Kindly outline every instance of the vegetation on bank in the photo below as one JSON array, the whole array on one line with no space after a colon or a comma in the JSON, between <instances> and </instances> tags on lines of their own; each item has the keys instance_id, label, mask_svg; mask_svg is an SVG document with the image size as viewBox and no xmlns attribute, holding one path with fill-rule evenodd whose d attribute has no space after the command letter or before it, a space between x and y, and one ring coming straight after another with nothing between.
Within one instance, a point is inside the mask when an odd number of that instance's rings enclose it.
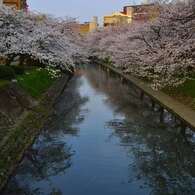
<instances>
[{"instance_id":1,"label":"vegetation on bank","mask_svg":"<svg viewBox=\"0 0 195 195\"><path fill-rule=\"evenodd\" d=\"M185 105L192 108L194 111L195 109L195 74L191 74L191 76L183 83L178 86L174 87L166 87L161 90L161 91L174 98ZM99 59L95 57L91 57L90 60L95 63L99 64L103 64L107 65L111 67L114 66L109 60L109 58L103 59ZM146 77L147 78L142 78L138 77L138 79L144 82L145 84L150 85L151 81ZM123 71L123 69L121 67L117 67L118 71L119 69L122 73ZM124 73L124 75L128 75L130 73ZM133 75L131 74L130 74L131 76Z\"/></svg>"},{"instance_id":2,"label":"vegetation on bank","mask_svg":"<svg viewBox=\"0 0 195 195\"><path fill-rule=\"evenodd\" d=\"M174 88L167 88L163 90L166 93L171 96L175 98L186 105L187 105L194 109L195 111L195 75L190 79L186 81L186 82L179 86Z\"/></svg>"},{"instance_id":3,"label":"vegetation on bank","mask_svg":"<svg viewBox=\"0 0 195 195\"><path fill-rule=\"evenodd\" d=\"M60 95L62 90L64 89L64 85L68 82L68 76L64 76L55 82L50 88L42 97L39 104L33 108L32 113L31 111L21 120L19 122L4 138L0 143L0 149L1 147L0 154L1 158L0 159L0 191L4 187L10 175L16 167L18 163L21 159L23 155L26 150L33 142L36 137L39 133L41 128L48 118L48 117L53 111L53 104L58 96ZM32 78L37 78L36 76Z\"/></svg>"},{"instance_id":4,"label":"vegetation on bank","mask_svg":"<svg viewBox=\"0 0 195 195\"><path fill-rule=\"evenodd\" d=\"M3 80L10 80L14 78L15 78L15 73L14 68L13 68L9 66L0 66L0 79Z\"/></svg>"},{"instance_id":5,"label":"vegetation on bank","mask_svg":"<svg viewBox=\"0 0 195 195\"><path fill-rule=\"evenodd\" d=\"M2 137L0 141L0 157L0 191L6 183L9 176L13 171L22 157L27 148L32 144L49 115L53 110L53 104L55 100L59 95L64 87L64 86L68 80L68 75L62 76L60 71L49 68L26 67L22 66L14 66L0 65L0 88L3 87L6 91L6 85L9 85L14 82L22 91L26 92L27 96L30 95L34 100L38 100L39 103L34 105L31 109L25 108L27 112L21 117L19 116L13 126L9 127L6 132ZM19 101L20 97L19 95L16 99L16 101ZM30 110L33 109L33 111Z\"/></svg>"},{"instance_id":6,"label":"vegetation on bank","mask_svg":"<svg viewBox=\"0 0 195 195\"><path fill-rule=\"evenodd\" d=\"M9 66L1 65L0 68L0 88L5 86L9 84L12 81L17 82L20 87L31 96L34 98L39 98L53 83L60 74L60 72L59 71L55 71L51 69L46 69L34 67L28 68L23 67L19 66Z\"/></svg>"},{"instance_id":7,"label":"vegetation on bank","mask_svg":"<svg viewBox=\"0 0 195 195\"><path fill-rule=\"evenodd\" d=\"M22 74L24 74L24 68L19 66L12 66L0 65L0 88L2 88L8 85L12 79L14 79L18 76Z\"/></svg>"},{"instance_id":8,"label":"vegetation on bank","mask_svg":"<svg viewBox=\"0 0 195 195\"><path fill-rule=\"evenodd\" d=\"M37 69L30 71L23 75L17 77L17 80L20 87L21 87L29 94L33 97L35 98L39 98L52 84L55 80L55 78L52 78L48 71L49 70L43 69Z\"/></svg>"},{"instance_id":9,"label":"vegetation on bank","mask_svg":"<svg viewBox=\"0 0 195 195\"><path fill-rule=\"evenodd\" d=\"M9 83L9 81L4 80L0 80L0 88L2 88L8 85Z\"/></svg>"}]
</instances>

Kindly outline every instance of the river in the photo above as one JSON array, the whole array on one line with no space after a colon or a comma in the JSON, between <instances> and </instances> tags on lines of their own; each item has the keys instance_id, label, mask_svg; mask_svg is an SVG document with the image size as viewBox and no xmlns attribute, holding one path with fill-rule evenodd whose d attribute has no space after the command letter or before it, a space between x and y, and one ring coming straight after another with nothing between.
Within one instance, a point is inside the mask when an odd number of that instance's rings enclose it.
<instances>
[{"instance_id":1,"label":"river","mask_svg":"<svg viewBox=\"0 0 195 195\"><path fill-rule=\"evenodd\" d=\"M34 144L26 153L23 160L14 174L11 178L5 190L1 195L36 195L40 194L53 195L151 195L186 195L195 194L195 147L194 136L190 131L185 139L179 132L179 128L175 123L170 114L166 113L164 122L160 121L160 114L157 107L152 109L147 99L141 101L135 88L121 83L119 79L108 74L104 71L97 67L79 69L64 92L56 101L54 106L55 110L48 120Z\"/></svg>"}]
</instances>

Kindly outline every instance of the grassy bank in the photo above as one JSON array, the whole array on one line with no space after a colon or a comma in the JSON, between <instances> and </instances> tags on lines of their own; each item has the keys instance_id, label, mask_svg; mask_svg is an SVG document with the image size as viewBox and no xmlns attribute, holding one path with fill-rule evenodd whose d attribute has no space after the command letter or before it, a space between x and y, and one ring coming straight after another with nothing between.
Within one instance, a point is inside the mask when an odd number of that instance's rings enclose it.
<instances>
[{"instance_id":1,"label":"grassy bank","mask_svg":"<svg viewBox=\"0 0 195 195\"><path fill-rule=\"evenodd\" d=\"M12 92L12 87L6 87L6 85L11 86L14 79L14 86L16 85L23 92L18 94L24 96L30 96L39 103L35 105L29 110L25 110L25 113L23 117L18 116L19 119L17 119L15 125L10 128L3 136L0 142L0 190L4 187L10 175L16 167L18 163L21 159L23 155L26 150L33 142L36 136L39 134L40 130L53 110L53 104L55 100L59 95L67 82L69 76L67 75L58 79L53 77L49 70L37 68L37 67L32 68L22 71L16 68L16 71L9 67L1 66L0 77L0 89L5 90L7 89ZM20 101L20 105L22 102L20 97L14 98L15 101ZM9 118L9 113L7 113L7 114ZM13 96L15 94L13 91Z\"/></svg>"},{"instance_id":2,"label":"grassy bank","mask_svg":"<svg viewBox=\"0 0 195 195\"><path fill-rule=\"evenodd\" d=\"M48 71L44 69L36 69L27 72L23 75L18 76L17 79L19 86L25 90L28 94L35 98L39 98L53 83L55 80L56 79L52 78Z\"/></svg>"},{"instance_id":3,"label":"grassy bank","mask_svg":"<svg viewBox=\"0 0 195 195\"><path fill-rule=\"evenodd\" d=\"M53 83L56 80L51 76L50 71L42 68L32 67L11 66L9 66L1 65L0 68L0 88L2 88L9 84L13 80L17 81L18 84L26 93L35 98L39 98Z\"/></svg>"},{"instance_id":4,"label":"grassy bank","mask_svg":"<svg viewBox=\"0 0 195 195\"><path fill-rule=\"evenodd\" d=\"M183 84L175 88L168 89L164 89L163 92L164 92L181 102L186 105L191 107L191 108L195 110L195 77L194 75L193 79L187 81Z\"/></svg>"},{"instance_id":5,"label":"grassy bank","mask_svg":"<svg viewBox=\"0 0 195 195\"><path fill-rule=\"evenodd\" d=\"M11 129L10 128L19 120L23 117L23 115L36 105L39 102L40 98L48 89L54 82L56 79L52 78L48 70L42 69L37 69L37 67L29 69L20 68L6 67L1 66L0 75L1 78L0 83L0 135L1 135L0 139L0 143Z\"/></svg>"},{"instance_id":6,"label":"grassy bank","mask_svg":"<svg viewBox=\"0 0 195 195\"><path fill-rule=\"evenodd\" d=\"M2 88L6 86L10 83L9 81L0 79L0 88Z\"/></svg>"},{"instance_id":7,"label":"grassy bank","mask_svg":"<svg viewBox=\"0 0 195 195\"><path fill-rule=\"evenodd\" d=\"M28 112L28 114L9 132L0 144L0 149L1 147L0 154L0 191L5 185L9 177L12 173L16 167L18 163L22 158L26 150L34 141L34 140L39 133L41 129L51 113L53 112L53 104L58 96L62 93L61 92L68 81L68 76L64 76L56 81L53 81L53 85L47 91L43 96L41 96L39 105L33 108L33 110ZM27 75L23 81L24 86L25 89L29 89L32 83L27 85L27 81L32 80L31 74ZM35 94L36 98L43 90L49 84L46 81L47 85L42 85L45 86L41 88L37 87L36 90L39 89L36 93L30 89L30 93ZM33 78L38 78L33 76Z\"/></svg>"}]
</instances>

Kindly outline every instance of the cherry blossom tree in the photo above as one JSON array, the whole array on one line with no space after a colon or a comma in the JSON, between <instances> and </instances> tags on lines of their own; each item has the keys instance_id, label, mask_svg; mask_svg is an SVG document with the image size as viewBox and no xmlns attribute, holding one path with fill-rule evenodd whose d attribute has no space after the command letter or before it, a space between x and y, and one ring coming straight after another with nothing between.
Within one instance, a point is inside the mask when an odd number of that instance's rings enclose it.
<instances>
[{"instance_id":1,"label":"cherry blossom tree","mask_svg":"<svg viewBox=\"0 0 195 195\"><path fill-rule=\"evenodd\" d=\"M24 61L29 60L49 66L62 69L63 70L71 72L78 61L83 55L81 52L81 45L79 45L79 36L75 29L77 25L73 19L68 18L64 20L54 18L50 16L32 13L28 12L28 13L23 12L14 10L5 6L1 6L0 9L0 53L1 57L6 58L8 64L16 57L20 59L21 65Z\"/></svg>"},{"instance_id":2,"label":"cherry blossom tree","mask_svg":"<svg viewBox=\"0 0 195 195\"><path fill-rule=\"evenodd\" d=\"M195 72L195 3L193 0L191 3L181 2L157 3L159 11L159 17L154 20L146 22L148 23L135 22L129 25L123 26L112 27L90 34L86 41L90 48L89 55L93 56L93 55L103 59L106 58L110 58L114 66L116 66L133 75L146 79L152 83L152 87L156 89L162 88L168 86L176 86L181 84L187 79L189 79L192 73Z\"/></svg>"}]
</instances>

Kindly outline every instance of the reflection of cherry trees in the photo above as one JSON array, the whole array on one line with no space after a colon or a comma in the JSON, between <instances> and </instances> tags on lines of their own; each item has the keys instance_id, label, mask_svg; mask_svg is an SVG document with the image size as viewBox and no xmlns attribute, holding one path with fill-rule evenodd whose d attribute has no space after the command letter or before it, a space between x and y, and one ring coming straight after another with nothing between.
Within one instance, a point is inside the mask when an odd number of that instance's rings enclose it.
<instances>
[{"instance_id":1,"label":"reflection of cherry trees","mask_svg":"<svg viewBox=\"0 0 195 195\"><path fill-rule=\"evenodd\" d=\"M18 194L23 195L34 195L43 194L39 188L33 188L30 183L46 181L50 183L50 177L58 175L65 174L66 170L70 167L72 163L71 161L71 157L74 153L71 151L71 147L67 146L67 144L62 142L56 142L56 140L51 138L51 139L46 138L41 135L35 144L32 149L27 152L23 161L18 170L17 176L10 181L8 188L4 193L4 195L14 195ZM51 194L60 194L60 191L56 189L51 189Z\"/></svg>"},{"instance_id":2,"label":"reflection of cherry trees","mask_svg":"<svg viewBox=\"0 0 195 195\"><path fill-rule=\"evenodd\" d=\"M106 124L107 127L114 130L113 134L110 136L116 136L120 138L120 145L126 149L130 157L129 170L129 182L141 180L148 186L149 185L153 190L151 194L159 195L163 194L170 195L174 194L181 195L195 194L195 185L194 181L195 173L195 168L194 164L195 160L195 146L193 142L186 142L186 139L177 131L180 130L172 125L173 121L165 121L165 123L159 123L159 114L153 111L145 104L139 100L135 90L123 85L115 78L107 77L105 73L101 70L97 71L89 68L90 72L87 77L92 85L101 93L102 92L107 95L106 103L110 105L113 108L114 107L116 113L120 113L124 115L124 119L114 119ZM193 138L189 133L188 138Z\"/></svg>"},{"instance_id":3,"label":"reflection of cherry trees","mask_svg":"<svg viewBox=\"0 0 195 195\"><path fill-rule=\"evenodd\" d=\"M157 123L152 127L145 124L135 124L129 123L129 119L119 121L115 122L111 121L108 124L110 128L114 129L114 135L120 137L121 143L127 150L132 157L132 154L135 162L128 167L136 173L133 177L130 174L130 180L137 180L141 179L145 181L146 185L150 185L153 189L152 194L183 194L194 194L195 192L194 180L193 179L195 175L195 169L194 165L195 159L195 148L193 144L189 145L182 136L176 133L175 129L169 128L164 128L160 127Z\"/></svg>"},{"instance_id":4,"label":"reflection of cherry trees","mask_svg":"<svg viewBox=\"0 0 195 195\"><path fill-rule=\"evenodd\" d=\"M71 157L73 154L70 147L68 147L65 143L61 142L55 142L55 140L50 139L50 140L43 138L45 137L40 137L37 144L33 149L28 151L26 155L26 161L22 164L20 173L26 174L27 173L32 173L32 177L37 180L42 180L61 173L71 166Z\"/></svg>"},{"instance_id":5,"label":"reflection of cherry trees","mask_svg":"<svg viewBox=\"0 0 195 195\"><path fill-rule=\"evenodd\" d=\"M79 93L78 89L80 85L79 79L75 76L71 81L68 86L63 93L59 96L54 105L54 111L52 115L45 126L46 131L50 132L46 135L48 136L54 135L51 133L61 133L61 132L70 134L75 135L77 134L77 130L76 125L80 123L84 120L85 114L86 111L82 109L82 105L83 105L89 100L85 97L81 97Z\"/></svg>"},{"instance_id":6,"label":"reflection of cherry trees","mask_svg":"<svg viewBox=\"0 0 195 195\"><path fill-rule=\"evenodd\" d=\"M139 95L139 91L136 90L133 86L129 87L129 85L124 85L120 80L119 82L119 78L114 78L109 75L106 74L104 70L99 69L97 72L97 70L93 68L89 68L89 69L86 74L86 75L90 82L97 91L102 92L108 95L109 99L105 100L107 104L109 104L116 113L122 113L122 115L124 111L130 115L131 115L132 119L132 121L139 121L144 120L145 123L147 123L152 126L151 120L158 121L159 121L159 115L155 113L148 109L148 100L144 101L144 102L140 101Z\"/></svg>"},{"instance_id":7,"label":"reflection of cherry trees","mask_svg":"<svg viewBox=\"0 0 195 195\"><path fill-rule=\"evenodd\" d=\"M22 186L24 187L22 188L18 188L19 183L18 185L17 181L13 181L11 185L10 186L11 189L14 189L9 191L10 192L5 192L4 195L41 195L44 193L42 192L41 192L39 188L34 189L32 190L29 185ZM59 189L53 188L52 188L48 194L49 195L62 195L62 193Z\"/></svg>"},{"instance_id":8,"label":"reflection of cherry trees","mask_svg":"<svg viewBox=\"0 0 195 195\"><path fill-rule=\"evenodd\" d=\"M76 136L78 131L76 125L83 121L85 116L85 111L82 110L82 106L86 103L87 99L85 97L81 97L79 93L78 88L80 84L78 78L73 78L67 87L56 102L54 106L55 111L50 117L44 128L42 133L36 141L32 148L26 152L25 157L20 166L17 172L15 177L11 179L6 191L5 194L13 195L16 191L22 194L37 194L41 193L39 188L35 189L31 183L47 182L50 183L52 177L63 174L65 174L66 170L72 165L71 157L75 154L71 147L66 144L66 139L65 134ZM50 194L61 194L58 189L52 189L52 185L49 186Z\"/></svg>"}]
</instances>

